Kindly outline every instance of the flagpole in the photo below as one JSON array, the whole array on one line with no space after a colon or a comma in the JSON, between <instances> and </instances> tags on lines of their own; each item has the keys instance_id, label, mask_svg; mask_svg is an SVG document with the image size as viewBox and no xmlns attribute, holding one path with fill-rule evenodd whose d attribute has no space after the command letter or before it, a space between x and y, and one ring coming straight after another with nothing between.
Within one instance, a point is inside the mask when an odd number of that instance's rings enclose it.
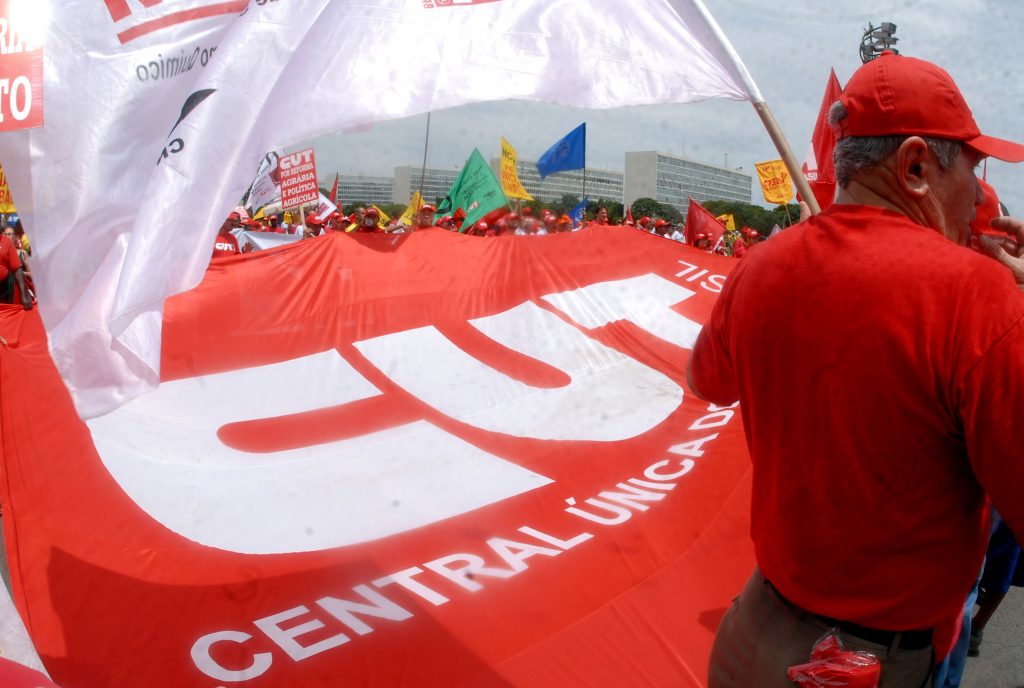
<instances>
[{"instance_id":1,"label":"flagpole","mask_svg":"<svg viewBox=\"0 0 1024 688\"><path fill-rule=\"evenodd\" d=\"M419 188L420 204L423 205L423 191L428 149L431 113L429 110L427 116L424 149L423 160L421 168L421 176ZM419 208L416 209L418 212Z\"/></svg>"},{"instance_id":2,"label":"flagpole","mask_svg":"<svg viewBox=\"0 0 1024 688\"><path fill-rule=\"evenodd\" d=\"M818 203L784 135L767 102L753 102L754 108L766 128L802 198L808 205L813 216L821 211Z\"/></svg>"}]
</instances>

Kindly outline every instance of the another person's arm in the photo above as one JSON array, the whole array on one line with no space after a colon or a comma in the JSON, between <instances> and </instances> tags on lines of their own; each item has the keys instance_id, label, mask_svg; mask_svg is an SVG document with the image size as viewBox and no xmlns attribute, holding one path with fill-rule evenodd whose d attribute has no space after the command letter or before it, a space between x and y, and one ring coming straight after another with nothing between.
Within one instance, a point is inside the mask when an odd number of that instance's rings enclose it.
<instances>
[{"instance_id":1,"label":"another person's arm","mask_svg":"<svg viewBox=\"0 0 1024 688\"><path fill-rule=\"evenodd\" d=\"M1007 237L994 237L983 235L979 238L979 244L984 252L1008 268L1018 286L1024 289L1024 221L1009 216L992 219L991 224L995 229L1006 232Z\"/></svg>"}]
</instances>

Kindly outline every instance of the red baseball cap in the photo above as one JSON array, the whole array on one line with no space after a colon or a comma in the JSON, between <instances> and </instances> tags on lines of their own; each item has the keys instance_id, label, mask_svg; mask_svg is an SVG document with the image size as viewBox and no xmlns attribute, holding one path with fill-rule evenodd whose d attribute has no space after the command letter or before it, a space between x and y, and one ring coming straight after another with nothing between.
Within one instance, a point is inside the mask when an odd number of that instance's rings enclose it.
<instances>
[{"instance_id":1,"label":"red baseball cap","mask_svg":"<svg viewBox=\"0 0 1024 688\"><path fill-rule=\"evenodd\" d=\"M919 135L963 142L982 153L1008 162L1024 162L1024 145L984 135L980 131L964 98L951 76L943 69L930 62L885 51L881 56L859 68L851 78L839 99L849 116L832 127L837 140L853 136Z\"/></svg>"},{"instance_id":2,"label":"red baseball cap","mask_svg":"<svg viewBox=\"0 0 1024 688\"><path fill-rule=\"evenodd\" d=\"M314 214L310 213L305 217L305 223L307 226L312 225L322 225L322 221Z\"/></svg>"},{"instance_id":3,"label":"red baseball cap","mask_svg":"<svg viewBox=\"0 0 1024 688\"><path fill-rule=\"evenodd\" d=\"M993 187L984 180L979 178L978 182L983 192L984 199L982 203L976 207L976 215L974 220L971 224L971 230L973 234L986 234L1005 237L1005 233L994 229L990 224L991 219L1003 216L997 195Z\"/></svg>"},{"instance_id":4,"label":"red baseball cap","mask_svg":"<svg viewBox=\"0 0 1024 688\"><path fill-rule=\"evenodd\" d=\"M424 204L419 208L419 212L430 210L428 211L432 212L436 212L436 208L434 205L428 204Z\"/></svg>"}]
</instances>

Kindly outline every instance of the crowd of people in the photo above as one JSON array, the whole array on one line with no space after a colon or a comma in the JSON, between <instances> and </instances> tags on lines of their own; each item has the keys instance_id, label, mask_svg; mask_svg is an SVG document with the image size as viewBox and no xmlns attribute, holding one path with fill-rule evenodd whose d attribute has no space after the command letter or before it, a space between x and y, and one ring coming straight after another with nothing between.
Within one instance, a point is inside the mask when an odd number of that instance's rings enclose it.
<instances>
[{"instance_id":1,"label":"crowd of people","mask_svg":"<svg viewBox=\"0 0 1024 688\"><path fill-rule=\"evenodd\" d=\"M336 210L323 219L312 213L307 214L301 223L293 222L289 212L284 218L276 214L261 218L244 218L240 210L232 211L221 226L213 250L213 258L253 251L252 243L239 246L235 236L239 230L297 235L309 239L333 233L389 233L393 234L436 229L464 233L470 236L492 237L502 235L537 236L575 231L592 226L611 226L607 209L598 206L591 221L574 223L570 216L542 209L536 217L531 207L499 209L465 228L466 213L458 208L453 215L437 216L437 206L424 203L413 215L411 224L403 224L399 218L383 221L380 211L374 206L357 208L348 215ZM718 235L697 231L689 240L684 223L674 224L667 219L643 216L635 221L628 217L621 225L677 242L692 245L709 253L741 258L749 248L763 239L762 235L750 227L743 227L740 231L723 229Z\"/></svg>"}]
</instances>

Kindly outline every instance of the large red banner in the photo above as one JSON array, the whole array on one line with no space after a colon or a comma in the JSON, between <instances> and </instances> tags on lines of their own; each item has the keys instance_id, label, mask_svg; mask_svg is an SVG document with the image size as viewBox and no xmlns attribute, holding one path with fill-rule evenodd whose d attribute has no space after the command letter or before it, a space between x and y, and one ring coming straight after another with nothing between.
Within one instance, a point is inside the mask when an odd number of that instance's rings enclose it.
<instances>
[{"instance_id":1,"label":"large red banner","mask_svg":"<svg viewBox=\"0 0 1024 688\"><path fill-rule=\"evenodd\" d=\"M708 406L684 387L690 348L733 262L631 229L597 227L571 234L483 239L433 229L400 236L339 234L213 263L201 286L166 303L161 387L104 417L81 423L53 366L36 311L0 309L3 471L0 485L15 600L53 680L70 688L425 686L702 686L714 627L750 571L748 462L738 409Z\"/></svg>"}]
</instances>

